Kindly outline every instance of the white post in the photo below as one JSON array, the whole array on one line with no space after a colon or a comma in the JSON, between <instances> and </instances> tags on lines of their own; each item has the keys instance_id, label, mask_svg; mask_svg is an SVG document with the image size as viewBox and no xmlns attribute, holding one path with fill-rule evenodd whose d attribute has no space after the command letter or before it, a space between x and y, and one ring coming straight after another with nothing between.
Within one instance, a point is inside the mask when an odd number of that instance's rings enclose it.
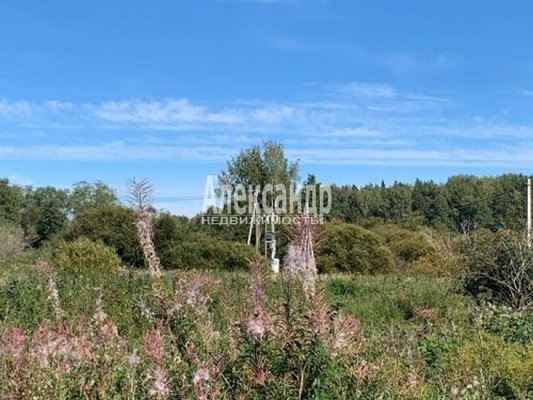
<instances>
[{"instance_id":1,"label":"white post","mask_svg":"<svg viewBox=\"0 0 533 400\"><path fill-rule=\"evenodd\" d=\"M247 243L249 246L251 243L251 239L254 223L255 225L255 223L256 203L254 202L252 211L250 225Z\"/></svg>"},{"instance_id":2,"label":"white post","mask_svg":"<svg viewBox=\"0 0 533 400\"><path fill-rule=\"evenodd\" d=\"M531 247L531 178L527 178L527 245Z\"/></svg>"}]
</instances>

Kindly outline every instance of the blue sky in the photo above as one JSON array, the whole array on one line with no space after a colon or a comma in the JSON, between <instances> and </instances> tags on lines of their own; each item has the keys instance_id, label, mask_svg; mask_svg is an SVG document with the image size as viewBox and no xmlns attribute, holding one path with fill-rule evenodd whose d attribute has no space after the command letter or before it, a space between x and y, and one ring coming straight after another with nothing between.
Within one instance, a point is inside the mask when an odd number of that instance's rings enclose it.
<instances>
[{"instance_id":1,"label":"blue sky","mask_svg":"<svg viewBox=\"0 0 533 400\"><path fill-rule=\"evenodd\" d=\"M448 176L461 173L492 175L507 172L533 173L533 28L533 3L529 1L452 0L442 1L229 0L21 1L0 4L0 175L18 184L68 186L82 180L107 182L123 195L128 177L149 178L156 188L156 206L189 216L200 209L207 174L216 175L238 151L269 139L282 143L290 160L300 160L302 181L311 172L323 183L358 184L400 181L412 182L417 178L445 181Z\"/></svg>"}]
</instances>

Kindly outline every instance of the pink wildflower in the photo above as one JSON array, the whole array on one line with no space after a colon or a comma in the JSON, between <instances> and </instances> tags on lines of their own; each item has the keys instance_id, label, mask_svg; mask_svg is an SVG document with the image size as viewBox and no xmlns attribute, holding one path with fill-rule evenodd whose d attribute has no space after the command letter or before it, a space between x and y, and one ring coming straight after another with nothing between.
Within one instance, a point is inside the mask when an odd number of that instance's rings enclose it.
<instances>
[{"instance_id":1,"label":"pink wildflower","mask_svg":"<svg viewBox=\"0 0 533 400\"><path fill-rule=\"evenodd\" d=\"M26 338L24 334L24 330L20 327L12 328L11 335L11 355L16 362L19 363L21 362L24 356L24 346Z\"/></svg>"}]
</instances>

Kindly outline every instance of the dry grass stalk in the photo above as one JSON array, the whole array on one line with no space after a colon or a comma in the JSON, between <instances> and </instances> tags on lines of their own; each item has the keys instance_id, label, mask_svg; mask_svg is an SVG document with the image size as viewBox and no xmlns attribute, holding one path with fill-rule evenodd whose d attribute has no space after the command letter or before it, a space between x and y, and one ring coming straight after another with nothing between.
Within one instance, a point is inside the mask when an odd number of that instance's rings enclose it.
<instances>
[{"instance_id":1,"label":"dry grass stalk","mask_svg":"<svg viewBox=\"0 0 533 400\"><path fill-rule=\"evenodd\" d=\"M61 307L60 303L59 292L58 292L56 276L54 274L50 274L48 281L47 291L48 293L47 300L51 302L53 308L56 316L56 319L60 319L64 316L64 312Z\"/></svg>"},{"instance_id":2,"label":"dry grass stalk","mask_svg":"<svg viewBox=\"0 0 533 400\"><path fill-rule=\"evenodd\" d=\"M314 226L308 213L302 215L297 224L293 226L290 243L288 247L287 254L284 258L283 265L285 270L288 275L298 278L302 283L304 291L308 297L313 297L315 293L316 287L317 267L313 247L313 234Z\"/></svg>"},{"instance_id":3,"label":"dry grass stalk","mask_svg":"<svg viewBox=\"0 0 533 400\"><path fill-rule=\"evenodd\" d=\"M156 253L153 241L153 213L150 206L152 198L153 188L149 181L145 179L139 182L134 179L128 180L129 197L130 203L135 211L136 219L135 223L138 236L144 256L148 265L151 276L161 276L161 272L160 261Z\"/></svg>"},{"instance_id":4,"label":"dry grass stalk","mask_svg":"<svg viewBox=\"0 0 533 400\"><path fill-rule=\"evenodd\" d=\"M252 260L249 264L251 275L250 295L252 302L249 316L246 325L246 331L249 336L256 340L261 340L267 331L267 319L265 314L264 299L264 287L266 279L266 275L267 271L261 260Z\"/></svg>"},{"instance_id":5,"label":"dry grass stalk","mask_svg":"<svg viewBox=\"0 0 533 400\"><path fill-rule=\"evenodd\" d=\"M156 253L153 241L153 230L154 214L151 205L153 188L149 181L145 179L138 182L133 178L128 181L129 199L130 203L134 210L136 218L135 223L137 233L144 256L147 263L150 275L159 279L162 274L160 260ZM156 292L161 289L156 287Z\"/></svg>"}]
</instances>

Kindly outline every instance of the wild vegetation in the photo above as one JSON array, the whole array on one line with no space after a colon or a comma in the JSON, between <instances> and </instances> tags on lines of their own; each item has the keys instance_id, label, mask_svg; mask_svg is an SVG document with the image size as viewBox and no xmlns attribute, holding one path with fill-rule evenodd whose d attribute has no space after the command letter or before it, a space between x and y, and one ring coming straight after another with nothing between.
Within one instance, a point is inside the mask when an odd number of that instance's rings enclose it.
<instances>
[{"instance_id":1,"label":"wild vegetation","mask_svg":"<svg viewBox=\"0 0 533 400\"><path fill-rule=\"evenodd\" d=\"M0 399L88 399L239 399L442 399L533 399L533 251L525 240L522 227L525 208L523 175L491 177L456 176L441 184L418 181L413 184L332 187L332 209L325 224L315 227L311 236L306 227L279 227L279 252L299 273L273 274L255 247L245 244L248 226L201 225L201 215L189 218L155 210L151 205L149 183L130 181L132 204L122 205L113 190L102 183L78 183L70 189L20 187L0 179ZM237 154L220 177L222 182L258 185L275 181L291 184L297 180L298 165L287 162L281 146L268 142ZM316 177L309 175L306 183L316 183Z\"/></svg>"}]
</instances>

